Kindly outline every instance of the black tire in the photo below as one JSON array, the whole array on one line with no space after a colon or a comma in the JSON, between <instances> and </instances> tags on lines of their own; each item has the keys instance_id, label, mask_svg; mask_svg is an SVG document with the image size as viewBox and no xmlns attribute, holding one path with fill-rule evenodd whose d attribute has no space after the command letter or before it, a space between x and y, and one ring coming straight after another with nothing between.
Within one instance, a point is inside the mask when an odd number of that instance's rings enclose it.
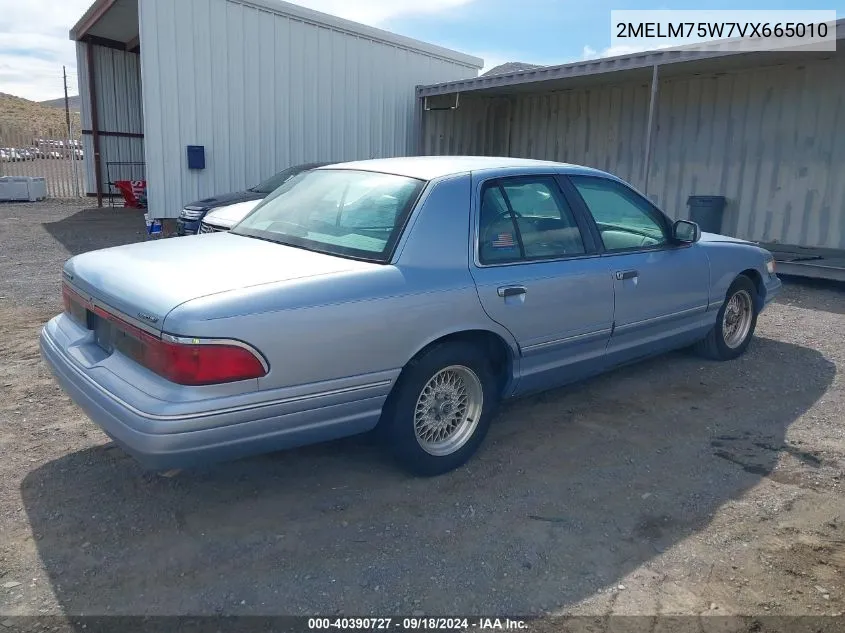
<instances>
[{"instance_id":1,"label":"black tire","mask_svg":"<svg viewBox=\"0 0 845 633\"><path fill-rule=\"evenodd\" d=\"M718 312L715 325L705 338L695 345L694 350L699 354L709 359L721 361L732 360L742 355L746 350L752 339L756 326L758 312L758 297L755 285L747 276L740 275L734 281L728 290L723 304ZM751 299L752 309L750 327L744 339L740 344L734 347L729 346L725 341L724 316L731 298L735 295L743 292L748 293Z\"/></svg>"},{"instance_id":2,"label":"black tire","mask_svg":"<svg viewBox=\"0 0 845 633\"><path fill-rule=\"evenodd\" d=\"M416 475L433 476L445 473L461 466L476 452L486 435L498 405L497 381L482 350L470 343L456 342L436 345L410 361L404 369L386 402L379 425L379 434L402 468ZM422 447L415 431L415 411L418 399L424 387L439 371L452 366L468 368L480 381L482 397L480 418L468 439L452 453L445 455L433 455Z\"/></svg>"}]
</instances>

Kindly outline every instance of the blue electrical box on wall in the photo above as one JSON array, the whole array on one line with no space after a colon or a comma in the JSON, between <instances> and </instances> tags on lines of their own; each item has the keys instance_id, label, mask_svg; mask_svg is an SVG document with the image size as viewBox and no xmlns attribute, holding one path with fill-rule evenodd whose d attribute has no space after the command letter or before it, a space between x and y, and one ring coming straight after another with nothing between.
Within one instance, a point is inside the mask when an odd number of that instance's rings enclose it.
<instances>
[{"instance_id":1,"label":"blue electrical box on wall","mask_svg":"<svg viewBox=\"0 0 845 633\"><path fill-rule=\"evenodd\" d=\"M204 146L194 145L189 145L187 148L187 153L188 169L205 169L205 150Z\"/></svg>"}]
</instances>

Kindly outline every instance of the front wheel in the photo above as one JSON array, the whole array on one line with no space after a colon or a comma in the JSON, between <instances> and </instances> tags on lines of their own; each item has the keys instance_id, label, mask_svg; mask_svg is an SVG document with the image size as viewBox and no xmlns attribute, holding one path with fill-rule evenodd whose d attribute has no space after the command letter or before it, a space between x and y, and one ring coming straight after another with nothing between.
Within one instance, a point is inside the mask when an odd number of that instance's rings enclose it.
<instances>
[{"instance_id":1,"label":"front wheel","mask_svg":"<svg viewBox=\"0 0 845 633\"><path fill-rule=\"evenodd\" d=\"M459 342L435 346L410 362L401 375L385 406L381 424L385 439L400 465L414 474L429 476L445 473L462 465L475 453L485 437L498 402L495 379L487 360L479 349L471 344Z\"/></svg>"},{"instance_id":2,"label":"front wheel","mask_svg":"<svg viewBox=\"0 0 845 633\"><path fill-rule=\"evenodd\" d=\"M755 329L758 315L757 306L757 292L752 280L741 274L734 281L726 294L726 298L718 313L715 326L702 341L697 344L695 350L704 356L716 360L732 360L743 354L749 345Z\"/></svg>"}]
</instances>

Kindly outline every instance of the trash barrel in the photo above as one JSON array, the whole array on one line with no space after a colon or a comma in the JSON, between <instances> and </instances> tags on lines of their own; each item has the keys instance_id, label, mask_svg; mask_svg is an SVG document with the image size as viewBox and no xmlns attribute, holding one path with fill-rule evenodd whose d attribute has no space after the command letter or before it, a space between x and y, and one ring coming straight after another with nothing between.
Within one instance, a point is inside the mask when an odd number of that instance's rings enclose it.
<instances>
[{"instance_id":1,"label":"trash barrel","mask_svg":"<svg viewBox=\"0 0 845 633\"><path fill-rule=\"evenodd\" d=\"M726 200L725 196L689 196L687 203L690 208L690 220L697 223L703 232L717 233L721 232L722 221Z\"/></svg>"}]
</instances>

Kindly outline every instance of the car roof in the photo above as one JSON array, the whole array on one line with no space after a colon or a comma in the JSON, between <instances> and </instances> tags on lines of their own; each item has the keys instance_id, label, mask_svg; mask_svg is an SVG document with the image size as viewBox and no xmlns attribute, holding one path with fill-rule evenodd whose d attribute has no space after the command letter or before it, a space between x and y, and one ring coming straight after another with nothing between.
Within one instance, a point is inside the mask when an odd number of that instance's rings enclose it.
<instances>
[{"instance_id":1,"label":"car roof","mask_svg":"<svg viewBox=\"0 0 845 633\"><path fill-rule=\"evenodd\" d=\"M393 174L425 180L431 180L445 176L483 170L523 170L527 169L550 170L560 173L606 175L605 172L577 165L548 161L505 157L470 156L417 156L366 160L332 164L320 169L343 169L369 171Z\"/></svg>"},{"instance_id":2,"label":"car roof","mask_svg":"<svg viewBox=\"0 0 845 633\"><path fill-rule=\"evenodd\" d=\"M299 164L286 169L299 169L303 171L314 169L332 164L329 162L312 162L308 163ZM286 171L285 169L281 171Z\"/></svg>"}]
</instances>

